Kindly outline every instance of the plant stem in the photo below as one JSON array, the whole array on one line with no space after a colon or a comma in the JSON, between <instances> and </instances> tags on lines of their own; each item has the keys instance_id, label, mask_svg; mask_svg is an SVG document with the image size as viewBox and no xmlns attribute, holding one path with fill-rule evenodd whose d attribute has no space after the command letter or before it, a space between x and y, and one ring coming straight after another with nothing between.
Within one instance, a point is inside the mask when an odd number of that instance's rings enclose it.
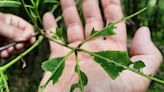
<instances>
[{"instance_id":1,"label":"plant stem","mask_svg":"<svg viewBox=\"0 0 164 92\"><path fill-rule=\"evenodd\" d=\"M5 71L6 70L10 67L21 59L29 53L41 43L43 39L43 36L39 36L38 40L27 50L14 59L7 64L3 66L1 66L1 69Z\"/></svg>"},{"instance_id":2,"label":"plant stem","mask_svg":"<svg viewBox=\"0 0 164 92\"><path fill-rule=\"evenodd\" d=\"M35 20L31 15L28 10L26 6L25 8L25 4L24 0L21 0L21 3L27 14L34 25L37 30L41 30L40 29L37 24Z\"/></svg>"},{"instance_id":3,"label":"plant stem","mask_svg":"<svg viewBox=\"0 0 164 92\"><path fill-rule=\"evenodd\" d=\"M147 9L147 7L144 8L133 14L125 18L123 18L112 24L113 25L115 25L119 23L129 19L141 13ZM85 43L91 39L96 35L100 33L102 31L98 31L100 32L97 32L86 39L81 42L78 47L79 48ZM104 28L102 29L105 29L107 27L109 27L107 26Z\"/></svg>"},{"instance_id":4,"label":"plant stem","mask_svg":"<svg viewBox=\"0 0 164 92\"><path fill-rule=\"evenodd\" d=\"M34 8L35 10L35 12L37 16L40 23L41 24L42 24L42 20L39 13L38 9L39 5L39 1L38 0Z\"/></svg>"},{"instance_id":5,"label":"plant stem","mask_svg":"<svg viewBox=\"0 0 164 92\"><path fill-rule=\"evenodd\" d=\"M62 15L60 16L59 16L56 18L56 22L59 22L63 17L63 15Z\"/></svg>"},{"instance_id":6,"label":"plant stem","mask_svg":"<svg viewBox=\"0 0 164 92\"><path fill-rule=\"evenodd\" d=\"M25 4L24 0L21 0L22 5L26 12L30 18L32 22L35 26L37 25L35 21L31 15L30 14L28 10L25 6Z\"/></svg>"},{"instance_id":7,"label":"plant stem","mask_svg":"<svg viewBox=\"0 0 164 92\"><path fill-rule=\"evenodd\" d=\"M81 76L80 66L78 62L78 53L79 52L75 51L76 64L77 72L79 77L80 87L81 92L84 92L83 82Z\"/></svg>"},{"instance_id":8,"label":"plant stem","mask_svg":"<svg viewBox=\"0 0 164 92\"><path fill-rule=\"evenodd\" d=\"M60 45L68 48L75 51L76 49L76 48L66 45L68 44L63 44L61 41L57 40L50 36L46 34L44 34L48 39Z\"/></svg>"},{"instance_id":9,"label":"plant stem","mask_svg":"<svg viewBox=\"0 0 164 92\"><path fill-rule=\"evenodd\" d=\"M128 20L132 18L137 15L138 15L148 9L147 8L147 7L144 8L131 15L125 18L120 19L120 20L113 24L117 24L126 20Z\"/></svg>"},{"instance_id":10,"label":"plant stem","mask_svg":"<svg viewBox=\"0 0 164 92\"><path fill-rule=\"evenodd\" d=\"M6 91L7 92L9 92L9 89L8 84L3 73L3 71L0 71L0 74L3 80Z\"/></svg>"},{"instance_id":11,"label":"plant stem","mask_svg":"<svg viewBox=\"0 0 164 92\"><path fill-rule=\"evenodd\" d=\"M151 80L155 81L159 83L164 84L164 81L156 78L152 76L145 74L134 69L123 65L114 61L102 56L97 54L93 52L90 52L86 50L82 49L80 49L80 51L85 52L93 56L95 56L105 60L110 63L112 63L125 69L133 72L145 77Z\"/></svg>"}]
</instances>

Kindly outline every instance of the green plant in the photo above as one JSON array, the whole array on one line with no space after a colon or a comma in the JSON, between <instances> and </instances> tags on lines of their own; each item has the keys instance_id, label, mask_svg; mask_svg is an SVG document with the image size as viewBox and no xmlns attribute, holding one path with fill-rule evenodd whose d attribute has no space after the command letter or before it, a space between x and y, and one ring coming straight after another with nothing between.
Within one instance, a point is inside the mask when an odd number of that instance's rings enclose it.
<instances>
[{"instance_id":1,"label":"green plant","mask_svg":"<svg viewBox=\"0 0 164 92\"><path fill-rule=\"evenodd\" d=\"M148 8L144 8L137 12L125 18L120 19L118 22L109 24L101 30L99 31L94 30L94 27L91 34L86 40L85 40L80 43L76 48L69 46L68 45L65 31L59 28L56 29L56 33L55 34L54 32L52 36L46 34L44 30L42 28L42 23L41 16L43 13L42 9L45 3L52 3L54 4L52 9L49 11L54 12L57 8L59 6L59 2L56 0L57 1L49 0L41 0L43 1L37 0L31 0L31 4L27 4L24 0L19 1L8 0L4 0L6 1L0 1L0 6L3 7L18 7L22 6L26 12L31 21L31 22L36 30L35 33L39 34L38 39L35 44L17 57L8 63L0 67L0 76L1 89L5 88L7 92L9 92L9 88L8 87L6 74L7 69L11 67L12 65L16 63L22 58L29 53L36 47L41 43L44 38L47 38L52 41L68 48L71 50L66 56L62 57L55 58L45 61L42 65L43 70L51 72L51 76L49 78L45 83L45 84L40 86L41 91L45 90L44 89L50 81L53 81L53 83L56 83L62 74L65 65L65 61L70 55L74 53L76 57L76 63L75 72L78 74L79 78L79 82L72 85L70 90L71 92L76 88L80 88L81 92L84 92L84 86L87 85L88 80L86 75L82 70L81 72L80 67L78 61L78 53L80 52L84 52L89 54L93 56L96 63L100 64L103 69L107 72L109 76L113 79L118 78L116 77L120 75L118 74L124 70L128 70L134 72L147 78L154 81L164 84L164 81L154 77L153 75L147 75L140 71L145 65L142 61L138 61L134 63L133 64L129 57L127 52L117 51L111 51L95 52L91 52L84 49L79 48L89 40L93 38L105 36L111 36L116 34L112 31L115 27L115 25L119 23L129 19L133 17L146 10ZM58 21L62 18L62 14L58 17ZM116 71L112 71L111 67L116 69L114 70ZM119 59L116 57L120 57ZM133 65L133 67L129 66Z\"/></svg>"}]
</instances>

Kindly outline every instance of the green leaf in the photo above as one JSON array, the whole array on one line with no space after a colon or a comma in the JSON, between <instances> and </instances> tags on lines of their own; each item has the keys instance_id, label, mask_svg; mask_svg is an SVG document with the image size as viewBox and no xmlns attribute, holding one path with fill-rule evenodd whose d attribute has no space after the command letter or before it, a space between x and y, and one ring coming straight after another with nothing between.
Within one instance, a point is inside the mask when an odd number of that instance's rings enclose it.
<instances>
[{"instance_id":1,"label":"green leaf","mask_svg":"<svg viewBox=\"0 0 164 92\"><path fill-rule=\"evenodd\" d=\"M31 15L31 18L32 16L34 20L37 21L37 16L33 10L31 9L29 9L29 11Z\"/></svg>"},{"instance_id":2,"label":"green leaf","mask_svg":"<svg viewBox=\"0 0 164 92\"><path fill-rule=\"evenodd\" d=\"M54 13L55 11L55 9L56 11L59 6L58 3L57 5L53 5L52 9L48 12Z\"/></svg>"},{"instance_id":3,"label":"green leaf","mask_svg":"<svg viewBox=\"0 0 164 92\"><path fill-rule=\"evenodd\" d=\"M62 33L65 44L69 43L68 42L67 31L65 27L63 29L63 33Z\"/></svg>"},{"instance_id":4,"label":"green leaf","mask_svg":"<svg viewBox=\"0 0 164 92\"><path fill-rule=\"evenodd\" d=\"M83 92L84 86L87 85L88 81L88 79L85 73L81 71L78 65L76 65L75 70L76 74L77 72L79 76L79 82L72 85L70 89L70 92L72 92L77 88L81 88L79 89Z\"/></svg>"},{"instance_id":5,"label":"green leaf","mask_svg":"<svg viewBox=\"0 0 164 92\"><path fill-rule=\"evenodd\" d=\"M50 78L49 79L48 83L51 79L52 80L54 84L58 81L64 69L65 65L65 61L64 57L60 57L58 58L54 58L46 61L42 63L42 68L44 71L48 71L52 73Z\"/></svg>"},{"instance_id":6,"label":"green leaf","mask_svg":"<svg viewBox=\"0 0 164 92\"><path fill-rule=\"evenodd\" d=\"M137 61L135 62L134 63L133 69L134 68L138 70L142 69L146 66L145 65L142 61Z\"/></svg>"},{"instance_id":7,"label":"green leaf","mask_svg":"<svg viewBox=\"0 0 164 92\"><path fill-rule=\"evenodd\" d=\"M16 1L0 1L0 7L18 7L22 4L20 2Z\"/></svg>"},{"instance_id":8,"label":"green leaf","mask_svg":"<svg viewBox=\"0 0 164 92\"><path fill-rule=\"evenodd\" d=\"M56 32L54 32L53 36L55 39L62 40L63 38L63 32L62 28L56 28ZM49 30L52 32L53 32L53 30Z\"/></svg>"},{"instance_id":9,"label":"green leaf","mask_svg":"<svg viewBox=\"0 0 164 92\"><path fill-rule=\"evenodd\" d=\"M35 5L35 4L34 0L30 0L33 6Z\"/></svg>"},{"instance_id":10,"label":"green leaf","mask_svg":"<svg viewBox=\"0 0 164 92\"><path fill-rule=\"evenodd\" d=\"M21 6L21 2L17 1L13 1L7 0L9 1L0 1L0 7L20 7ZM29 5L25 5L26 7L33 8L33 7Z\"/></svg>"},{"instance_id":11,"label":"green leaf","mask_svg":"<svg viewBox=\"0 0 164 92\"><path fill-rule=\"evenodd\" d=\"M56 32L53 34L53 38L58 39L56 40L64 41L65 44L67 44L67 35L66 31L62 28L56 28ZM52 30L49 31L54 32Z\"/></svg>"},{"instance_id":12,"label":"green leaf","mask_svg":"<svg viewBox=\"0 0 164 92\"><path fill-rule=\"evenodd\" d=\"M62 28L57 28L56 31L56 35L60 38L64 37L63 36L63 32Z\"/></svg>"},{"instance_id":13,"label":"green leaf","mask_svg":"<svg viewBox=\"0 0 164 92\"><path fill-rule=\"evenodd\" d=\"M53 3L58 4L60 2L57 0L45 0L44 3Z\"/></svg>"},{"instance_id":14,"label":"green leaf","mask_svg":"<svg viewBox=\"0 0 164 92\"><path fill-rule=\"evenodd\" d=\"M100 58L96 56L94 56L94 60L99 64L101 65L101 66L108 74L112 79L116 79L120 72L121 72L126 69L122 68L124 67L120 67L120 66L116 64L117 63L122 65L127 66L129 67L130 63L131 65L132 63L129 57L127 52L115 51L104 51L102 52L96 52L95 54L99 55L103 57L108 58L111 62L110 62L101 58ZM114 64L115 63L113 63L112 62L117 62Z\"/></svg>"},{"instance_id":15,"label":"green leaf","mask_svg":"<svg viewBox=\"0 0 164 92\"><path fill-rule=\"evenodd\" d=\"M109 24L109 25L101 30L97 31L93 28L92 32L91 33L91 37L93 38L98 37L102 37L103 35L103 37L115 35L114 31L113 31L115 27L114 24Z\"/></svg>"}]
</instances>

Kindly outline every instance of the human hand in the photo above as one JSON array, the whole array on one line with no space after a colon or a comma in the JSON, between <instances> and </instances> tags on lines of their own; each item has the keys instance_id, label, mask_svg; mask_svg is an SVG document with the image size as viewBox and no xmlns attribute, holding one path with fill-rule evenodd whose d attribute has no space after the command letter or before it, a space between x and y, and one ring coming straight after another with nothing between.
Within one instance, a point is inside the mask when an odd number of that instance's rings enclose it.
<instances>
[{"instance_id":1,"label":"human hand","mask_svg":"<svg viewBox=\"0 0 164 92\"><path fill-rule=\"evenodd\" d=\"M151 81L139 75L134 73L127 70L122 72L116 80L112 80L102 68L97 64L93 61L93 57L85 53L79 53L79 60L80 66L82 71L85 72L88 78L88 85L85 86L85 92L145 92ZM98 0L83 0L83 13L85 18L86 24L84 29L79 17L77 10L75 6L75 0L60 0L63 11L64 18L67 29L67 33L69 42L71 46L77 46L80 42L88 37L91 32L92 28L99 30L103 28L104 24L98 3ZM131 48L131 60L135 62L136 61L141 60L147 65L143 70L144 73L149 74L154 74L159 67L162 61L162 57L159 51L154 45L151 40L149 28L145 27L141 27L136 33L132 41ZM108 50L123 51L127 51L127 35L126 31L125 22L123 22L116 25L117 28L113 31L117 34L111 37L93 39L84 44L81 48L91 51L95 51L93 52ZM51 81L45 89L45 92L68 92L72 84L78 82L78 74L74 73L75 63L75 59L73 55L66 61L65 69L58 83L54 85ZM121 8L120 0L101 0L104 11L104 13L107 23L115 22L122 18L123 16ZM51 50L51 58L60 57L66 55L70 50L55 43L50 42ZM52 14L46 13L43 18L45 29L46 30L56 29L57 25L54 18ZM49 77L50 73L46 72L42 81L43 83ZM75 92L79 92L79 90L75 90Z\"/></svg>"},{"instance_id":2,"label":"human hand","mask_svg":"<svg viewBox=\"0 0 164 92\"><path fill-rule=\"evenodd\" d=\"M7 14L0 13L0 46L2 46L9 43L9 42L16 41L26 41L32 43L34 43L35 39L36 38L32 38L32 35L34 35L33 29L32 25L28 23L28 22L23 19L16 16L15 15ZM22 50L25 45L24 43L20 43L15 46L16 47L11 47L5 50L0 52L0 56L1 58L5 58L7 57L14 52L20 50L18 51Z\"/></svg>"}]
</instances>

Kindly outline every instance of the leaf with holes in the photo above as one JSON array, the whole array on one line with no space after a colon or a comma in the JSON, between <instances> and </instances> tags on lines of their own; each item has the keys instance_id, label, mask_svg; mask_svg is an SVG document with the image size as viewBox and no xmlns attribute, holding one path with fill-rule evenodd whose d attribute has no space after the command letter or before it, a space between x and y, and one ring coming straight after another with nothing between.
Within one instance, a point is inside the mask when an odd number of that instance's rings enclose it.
<instances>
[{"instance_id":1,"label":"leaf with holes","mask_svg":"<svg viewBox=\"0 0 164 92\"><path fill-rule=\"evenodd\" d=\"M146 66L145 65L142 61L137 61L135 62L134 63L133 69L134 68L138 70L142 69Z\"/></svg>"},{"instance_id":2,"label":"leaf with holes","mask_svg":"<svg viewBox=\"0 0 164 92\"><path fill-rule=\"evenodd\" d=\"M120 72L121 72L126 69L118 65L121 65L129 67L130 63L131 65L132 63L129 57L127 52L115 51L104 51L102 52L96 52L95 54L102 56L100 57L104 57L110 60L108 61L96 56L94 56L94 60L99 64L102 66L102 67L108 74L112 79L116 79ZM116 63L113 63L114 62Z\"/></svg>"},{"instance_id":3,"label":"leaf with holes","mask_svg":"<svg viewBox=\"0 0 164 92\"><path fill-rule=\"evenodd\" d=\"M113 31L115 27L115 25L113 24L109 24L109 25L101 30L96 31L93 27L90 37L91 36L93 38L98 37L102 37L103 35L103 37L115 35L114 31Z\"/></svg>"},{"instance_id":4,"label":"leaf with holes","mask_svg":"<svg viewBox=\"0 0 164 92\"><path fill-rule=\"evenodd\" d=\"M85 91L84 90L84 86L87 85L88 81L88 79L85 73L81 71L79 66L77 65L76 64L75 70L76 74L77 72L79 76L79 82L72 85L70 89L70 92L73 92L76 88L80 88L81 92Z\"/></svg>"}]
</instances>

